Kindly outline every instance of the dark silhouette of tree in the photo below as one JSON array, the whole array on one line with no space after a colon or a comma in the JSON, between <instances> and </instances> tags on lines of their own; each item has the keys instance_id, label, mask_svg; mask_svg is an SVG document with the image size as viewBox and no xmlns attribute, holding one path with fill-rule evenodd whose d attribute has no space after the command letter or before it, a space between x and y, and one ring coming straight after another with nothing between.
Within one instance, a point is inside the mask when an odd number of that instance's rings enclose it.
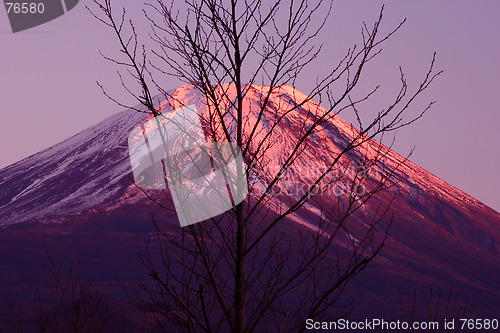
<instances>
[{"instance_id":1,"label":"dark silhouette of tree","mask_svg":"<svg viewBox=\"0 0 500 333\"><path fill-rule=\"evenodd\" d=\"M9 317L6 322L2 323L4 331L73 332L100 332L125 329L125 324L118 328L121 319L125 319L125 315L121 318L116 317L104 300L106 296L92 281L82 280L80 273L80 258L66 267L55 261L48 253L48 263L47 267L53 279L53 284L37 287L36 292L38 300L38 311L37 315L28 316L22 308L20 299L13 298L10 303L10 310Z\"/></svg>"},{"instance_id":2,"label":"dark silhouette of tree","mask_svg":"<svg viewBox=\"0 0 500 333\"><path fill-rule=\"evenodd\" d=\"M460 325L453 325L454 328L447 327L442 323L449 322L461 323L464 320L466 320L469 301L460 299L458 294L453 293L453 286L448 291L447 296L441 292L436 295L434 289L430 289L428 296L424 296L425 302L418 302L417 290L414 290L411 298L400 298L400 309L390 314L391 318L403 319L413 327L414 323L418 322L419 326L422 322L430 326L426 331L433 332L458 332L461 330ZM417 308L417 303L421 306L425 306L425 308ZM432 323L438 323L439 325L432 327ZM397 330L387 330L390 332Z\"/></svg>"},{"instance_id":3,"label":"dark silhouette of tree","mask_svg":"<svg viewBox=\"0 0 500 333\"><path fill-rule=\"evenodd\" d=\"M440 73L434 70L435 54L423 79L412 92L409 88L404 73L400 68L401 86L395 97L370 120L360 110L378 90L379 86L357 99L356 89L366 66L380 53L382 44L400 29L404 21L382 37L379 31L383 16L383 6L373 25L362 24L362 43L349 49L336 65L322 67L315 85L304 95L292 89L322 49L316 40L332 9L332 2L239 0L188 0L177 8L176 4L160 1L146 5L144 16L150 26L148 47L140 43L136 27L127 17L125 9L116 14L109 0L94 1L100 11L90 10L95 17L114 32L118 39L123 58L103 57L126 69L137 85L134 89L120 73L121 84L141 103L140 109L125 105L104 93L120 105L157 116L161 115L160 101L167 100L166 110L186 105L186 101L159 85L159 76L173 77L192 85L203 98L205 109L200 114L208 140L232 142L240 148L247 167L248 198L224 214L203 222L185 227L157 224L157 242L151 242L142 258L156 286L143 285L147 295L138 300L168 328L189 331L207 331L254 332L269 328L275 331L305 330L305 318L332 318L348 315L351 305L340 300L346 287L375 257L383 247L392 218L388 213L392 198L385 190L394 183L397 169L406 159L390 164L385 160L390 147L381 144L384 135L415 122L433 105L433 101L412 116L410 106ZM321 155L321 148L314 148L315 137L329 131L338 134L338 152L328 151L316 160L316 165L306 166L314 149ZM293 136L284 142L278 133L297 113L301 118L300 125L293 128ZM342 132L336 128L340 113L354 113L357 124ZM370 220L361 223L360 212L365 207L370 210ZM331 188L343 183L341 195L331 195ZM372 200L375 195L384 195L383 206ZM289 223L297 219L303 221L306 227ZM305 166L313 173L301 174ZM294 191L286 187L292 183L297 185ZM304 208L317 213L307 215ZM162 205L172 212L172 205ZM155 200L149 191L143 192Z\"/></svg>"}]
</instances>

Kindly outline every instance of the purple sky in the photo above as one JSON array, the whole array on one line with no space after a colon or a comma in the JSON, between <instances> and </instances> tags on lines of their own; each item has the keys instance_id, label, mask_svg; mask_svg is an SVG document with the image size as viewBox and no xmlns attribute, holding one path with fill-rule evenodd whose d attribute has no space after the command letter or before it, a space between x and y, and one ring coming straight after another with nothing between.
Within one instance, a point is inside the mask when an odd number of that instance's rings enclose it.
<instances>
[{"instance_id":1,"label":"purple sky","mask_svg":"<svg viewBox=\"0 0 500 333\"><path fill-rule=\"evenodd\" d=\"M372 103L392 98L398 78L398 65L403 66L412 88L421 79L435 50L438 54L437 66L445 71L425 95L422 101L437 100L435 107L419 122L398 132L395 150L404 155L415 145L417 147L410 160L500 212L499 177L500 151L497 145L500 141L500 41L497 34L500 30L500 1L447 1L419 0L415 1L387 1L383 28L385 32L406 17L408 23L385 45L383 54L365 74L362 88L381 83L383 92ZM8 165L59 142L122 109L104 97L94 81L99 80L112 95L125 102L133 103L132 98L120 89L116 75L116 67L100 58L98 50L111 55L116 55L117 45L113 35L89 15L82 2L67 14L51 22L25 32L12 35L3 6L0 12L0 153L0 168ZM321 69L337 60L352 43L360 40L361 21L373 22L382 3L378 1L335 0L333 13L320 39L325 45L322 57L311 67L308 75L297 88L305 91ZM140 13L140 1L126 0L121 2L128 7L130 13ZM180 85L174 79L164 82L168 89Z\"/></svg>"}]
</instances>

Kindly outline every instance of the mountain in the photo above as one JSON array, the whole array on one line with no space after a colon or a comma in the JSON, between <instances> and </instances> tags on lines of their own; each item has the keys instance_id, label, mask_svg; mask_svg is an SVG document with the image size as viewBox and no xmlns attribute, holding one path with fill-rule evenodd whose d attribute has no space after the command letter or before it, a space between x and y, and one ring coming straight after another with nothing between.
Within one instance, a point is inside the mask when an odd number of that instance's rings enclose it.
<instances>
[{"instance_id":1,"label":"mountain","mask_svg":"<svg viewBox=\"0 0 500 333\"><path fill-rule=\"evenodd\" d=\"M156 205L134 184L128 149L128 137L133 128L151 117L133 110L124 110L56 145L0 170L0 249L4 254L0 260L1 279L0 296L6 300L12 289L18 287L25 291L49 280L49 274L43 272L47 254L68 263L80 254L84 275L103 284L118 276L125 285L133 285L136 280L146 279L146 274L135 254L144 249L143 239L155 231L150 218L152 213L171 223L178 223L174 213L164 211ZM384 205L395 195L390 212L394 220L386 244L377 259L356 279L349 293L356 299L354 304L360 318L367 314L386 314L394 309L400 298L406 298L410 310L414 289L425 299L430 289L446 294L451 287L459 296L459 304L470 303L468 313L480 316L495 314L500 304L500 214L387 148L372 141L364 151L358 150L354 159L369 157L381 149L385 150L384 165L375 165L371 172L380 173L387 167L401 164L388 190L379 194L354 216L360 227L368 222L380 204ZM311 100L285 116L276 110L285 105L294 105L307 97L287 85L273 92L264 116L259 120L253 110L263 98L264 86L252 86L246 98L249 125L259 122L256 137L262 137L269 133L273 144L266 164L271 167L282 166L284 154L298 133L306 128L316 114L310 110L325 110ZM338 154L356 130L339 116L322 125L324 129L314 134L297 163L301 170L324 166L329 157ZM312 228L320 212L313 202L294 214L282 230L293 233L302 228ZM195 106L202 116L207 111L195 86L185 84L171 93L181 104ZM295 195L283 184L287 200L275 201L275 205L286 205ZM270 124L279 116L285 117L281 125L271 129ZM120 298L119 287L113 286L110 294ZM258 180L255 184L256 194L266 183ZM27 291L19 296L26 302L32 297ZM151 191L150 196L159 197L161 192ZM232 96L231 87L222 87ZM5 301L0 310L7 311ZM336 196L332 194L330 200L335 203ZM299 175L300 180L305 181L305 175Z\"/></svg>"}]
</instances>

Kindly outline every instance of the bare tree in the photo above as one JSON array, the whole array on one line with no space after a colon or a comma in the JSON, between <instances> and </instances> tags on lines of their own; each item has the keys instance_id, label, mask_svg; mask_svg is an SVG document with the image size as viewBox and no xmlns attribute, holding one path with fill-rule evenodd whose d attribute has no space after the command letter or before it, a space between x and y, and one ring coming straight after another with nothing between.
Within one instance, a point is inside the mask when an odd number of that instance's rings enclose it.
<instances>
[{"instance_id":1,"label":"bare tree","mask_svg":"<svg viewBox=\"0 0 500 333\"><path fill-rule=\"evenodd\" d=\"M146 5L144 16L150 26L148 47L140 43L135 24L127 19L125 8L116 15L109 0L96 1L99 11L90 13L116 33L124 59L104 57L125 68L138 85L132 89L120 73L121 84L143 105L137 111L159 116L163 110L159 106L164 99L168 102L164 109L175 109L186 105L187 101L159 85L159 76L173 77L192 85L203 99L204 107L200 114L208 140L233 142L240 147L247 167L248 198L226 213L201 223L184 227L157 224L158 242L152 242L142 259L155 283L155 289L144 285L148 295L141 300L149 310L157 314L158 321L185 331L216 331L251 332L269 328L282 331L305 330L305 319L348 315L351 307L340 298L349 281L361 272L383 247L392 218L388 213L392 197L385 190L397 180L397 170L406 159L387 164L390 148L381 144L384 135L415 122L432 106L432 102L412 116L408 112L416 99L440 73L434 70L435 54L423 79L413 91L409 90L404 73L400 68L401 87L393 99L368 122L361 110L380 87L357 99L356 88L367 64L382 51L381 45L402 27L404 20L387 34L380 36L383 8L372 25L362 24L362 43L349 49L336 65L326 68L306 95L292 89L322 49L315 42L332 9L332 2L297 0L268 2L259 0L188 0L183 7L161 1ZM313 150L315 140L325 140L325 133L332 133L338 150L322 154L321 148ZM355 116L357 128L339 119L339 114L350 112ZM331 190L341 182L342 192L332 196ZM283 131L297 114L299 118L288 132ZM369 219L359 211L366 206L371 212ZM373 196L385 198L385 205L378 205ZM173 205L160 203L169 211ZM291 225L290 221L300 221L302 225ZM143 192L158 202L151 192ZM316 165L307 165L313 159Z\"/></svg>"},{"instance_id":2,"label":"bare tree","mask_svg":"<svg viewBox=\"0 0 500 333\"><path fill-rule=\"evenodd\" d=\"M429 295L425 298L425 308L417 309L418 300L417 293L415 289L411 298L400 298L400 306L399 311L392 312L390 317L403 318L407 318L408 322L415 323L418 316L424 315L425 320L429 323L434 322L452 322L450 321L459 322L465 318L466 318L469 301L467 300L460 299L458 294L453 293L453 287L450 287L447 298L441 291L436 295L434 290L430 288ZM437 332L460 332L460 327L450 328L446 327L431 329L428 331ZM419 304L424 304L423 302Z\"/></svg>"},{"instance_id":3,"label":"bare tree","mask_svg":"<svg viewBox=\"0 0 500 333\"><path fill-rule=\"evenodd\" d=\"M42 302L39 288L37 288L39 308L38 328L40 332L53 331L94 332L101 332L110 329L112 318L110 312L103 303L103 295L94 287L90 281L82 281L79 272L79 259L76 263L71 265L67 273L63 273L61 265L57 265L52 257L49 256L50 260L50 271L55 283L54 293L55 299L55 308L51 310L47 309L47 305Z\"/></svg>"},{"instance_id":4,"label":"bare tree","mask_svg":"<svg viewBox=\"0 0 500 333\"><path fill-rule=\"evenodd\" d=\"M2 325L3 331L15 331L22 332L26 331L51 332L100 332L109 331L114 328L119 329L116 324L121 324L118 318L114 315L109 307L105 302L106 295L93 282L82 280L79 269L80 258L64 269L62 264L58 264L47 252L49 261L47 267L53 279L53 284L41 285L36 288L38 313L34 316L28 314L27 309L18 296L17 301L14 297L10 303L10 318ZM122 329L126 328L124 323Z\"/></svg>"}]
</instances>

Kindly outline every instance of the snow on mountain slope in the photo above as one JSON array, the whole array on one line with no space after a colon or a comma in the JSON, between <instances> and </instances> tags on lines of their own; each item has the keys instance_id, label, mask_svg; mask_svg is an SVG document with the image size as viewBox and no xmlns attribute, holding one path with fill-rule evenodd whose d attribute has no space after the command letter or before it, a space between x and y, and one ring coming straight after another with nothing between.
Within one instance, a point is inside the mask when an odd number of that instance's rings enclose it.
<instances>
[{"instance_id":1,"label":"snow on mountain slope","mask_svg":"<svg viewBox=\"0 0 500 333\"><path fill-rule=\"evenodd\" d=\"M365 277L371 281L357 287L368 295L377 295L381 290L399 297L401 290L412 290L415 284L438 286L446 290L451 285L462 288L467 297L480 299L484 306L477 311L489 309L500 300L500 214L411 162L384 147L387 152L382 163L376 164L371 171L375 176L383 171L385 166L393 167L400 164L390 189L378 195L355 215L361 230L380 205L385 205L396 194L390 210L394 221L385 247L373 267L376 271ZM134 219L139 211L144 219L156 206L134 185L128 150L128 136L133 128L152 116L131 110L124 110L56 145L0 170L0 226L13 228L20 223L65 222L81 216L93 216L93 221L121 221L124 215L129 219ZM275 90L267 104L266 111L259 120L257 112L269 87L252 85L244 101L246 116L243 136L248 137L256 124L255 138L249 148L261 156L261 163L271 172L276 172L293 146L298 135L307 131L312 121L327 111L312 100L298 107L297 103L308 97L286 85ZM314 132L295 164L297 182L307 183L311 171L327 166L357 131L338 116L323 123L320 131ZM195 86L187 84L172 91L179 105L195 105L203 119L207 120L209 112ZM295 232L296 228L313 227L320 213L319 207L312 201L290 218L293 223L284 225L285 232ZM275 210L298 197L285 182L278 184L286 200L266 202ZM349 156L351 162L361 158L373 158L381 147L375 142ZM251 196L262 192L270 175L262 174L259 180L252 185ZM224 85L219 88L227 92L227 108L236 97L231 86ZM235 127L230 115L225 120L233 137ZM224 133L216 129L217 141L225 141ZM380 280L381 274L386 277L386 285L381 282L373 283L373 279ZM263 149L259 145L265 138L270 144ZM166 103L162 103L164 114L170 111ZM273 125L280 116L284 118L277 127ZM284 114L282 110L292 108L292 112ZM337 197L332 195L329 203L334 203ZM370 285L377 290L365 290Z\"/></svg>"},{"instance_id":2,"label":"snow on mountain slope","mask_svg":"<svg viewBox=\"0 0 500 333\"><path fill-rule=\"evenodd\" d=\"M129 111L125 111L114 115L94 126L58 144L7 167L0 171L0 223L6 225L29 220L42 221L50 216L59 215L75 214L117 198L122 189L116 184L119 180L127 176L129 167L127 164L126 139L131 124L138 122L143 115Z\"/></svg>"},{"instance_id":3,"label":"snow on mountain slope","mask_svg":"<svg viewBox=\"0 0 500 333\"><path fill-rule=\"evenodd\" d=\"M98 207L117 207L126 202L137 200L142 194L133 184L126 140L132 128L149 117L145 114L127 109L110 117L96 125L56 145L0 170L0 225L8 225L23 221L46 221L55 216L73 215ZM267 110L262 118L257 119L257 111L268 87L262 86L252 86L246 96L245 109L248 115L243 136L248 136L252 127L257 123L253 148L267 136L267 141L272 143L264 157L270 169L277 170L284 162L284 158L292 148L297 136L307 130L313 118L324 114L326 110L311 100L286 115L281 111L295 106L297 102L307 99L305 95L288 86L275 90L267 104ZM397 175L404 180L394 187L402 204L409 204L408 209L419 210L416 214L432 220L430 208L440 202L459 211L464 211L476 216L476 224L481 224L481 230L499 230L499 215L478 201L410 162L401 165ZM327 122L322 131L313 133L309 144L296 165L304 170L323 167L345 146L355 129L338 116ZM206 115L208 111L194 86L187 84L175 90L172 95L183 105L195 104L201 115ZM402 157L390 151L384 162L395 165L402 162ZM466 222L461 231L457 225L448 225L450 232L466 233L469 227ZM237 98L231 87L226 85L219 88L225 90L229 100ZM373 142L370 147L362 152L366 157L377 152ZM279 126L269 128L278 117L285 117ZM490 251L497 251L497 243L491 240ZM486 212L486 218L475 212ZM222 134L219 139L224 140Z\"/></svg>"}]
</instances>

